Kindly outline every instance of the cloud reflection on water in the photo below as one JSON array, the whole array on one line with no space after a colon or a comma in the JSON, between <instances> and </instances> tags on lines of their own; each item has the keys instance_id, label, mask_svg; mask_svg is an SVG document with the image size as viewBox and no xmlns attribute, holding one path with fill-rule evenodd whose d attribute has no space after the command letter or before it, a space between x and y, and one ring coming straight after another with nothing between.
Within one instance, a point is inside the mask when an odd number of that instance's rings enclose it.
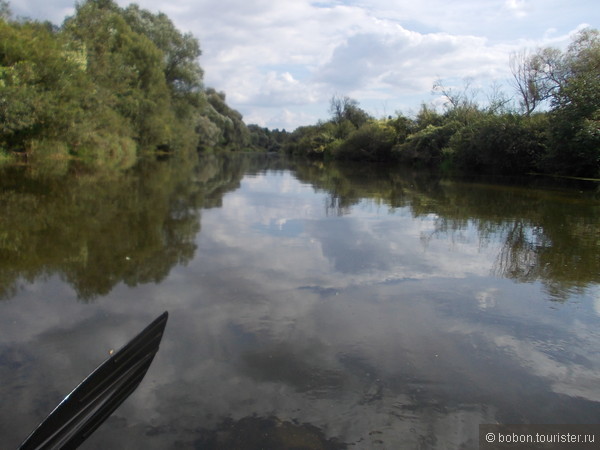
<instances>
[{"instance_id":1,"label":"cloud reflection on water","mask_svg":"<svg viewBox=\"0 0 600 450\"><path fill-rule=\"evenodd\" d=\"M244 179L239 190L225 195L221 207L202 211L202 232L196 237L196 255L187 265L174 268L162 283L117 288L94 305L76 304L75 295L56 277L30 283L13 302L0 303L4 333L0 338L0 375L11 387L3 398L25 419L11 430L6 423L12 412L0 408L0 434L6 433L11 443L28 432L24 423L47 408L61 392L67 392L106 348L124 343L140 321L154 311L169 309L171 318L160 352L141 387L90 441L91 448L115 448L143 442L145 448L192 448L208 430L218 428L225 418L244 425L249 417L266 418L275 416L282 423L313 424L327 437L365 447L408 448L452 448L476 446L478 424L498 422L588 422L600 415L598 346L600 342L593 302L581 296L580 303L549 304L540 283L518 283L492 275L492 266L501 243L492 240L481 246L475 226L467 226L454 240L432 235L435 216L414 217L406 207L390 212L364 200L343 217L325 215L326 194L296 180L289 172L277 172ZM47 301L38 301L42 291Z\"/></svg>"}]
</instances>

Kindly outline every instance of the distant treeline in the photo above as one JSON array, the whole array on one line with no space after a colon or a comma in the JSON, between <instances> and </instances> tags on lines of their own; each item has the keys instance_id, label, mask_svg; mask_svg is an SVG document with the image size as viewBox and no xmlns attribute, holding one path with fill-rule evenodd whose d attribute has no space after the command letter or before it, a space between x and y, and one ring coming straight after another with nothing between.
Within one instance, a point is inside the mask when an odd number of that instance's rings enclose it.
<instances>
[{"instance_id":1,"label":"distant treeline","mask_svg":"<svg viewBox=\"0 0 600 450\"><path fill-rule=\"evenodd\" d=\"M510 107L514 103L501 94L493 95L486 107L478 105L468 87L458 91L447 88L439 82L435 87L446 99L445 111L440 112L424 104L414 118L399 113L394 117L375 119L360 108L358 102L347 97L334 97L331 101L331 119L311 126L300 127L286 137L281 145L287 153L319 158L380 161L396 161L410 165L495 173L522 173L534 171L573 176L600 177L600 35L597 29L585 29L578 34L565 52L550 48L540 49L532 53L522 52L511 56L511 69L521 108ZM548 106L544 112L535 111L543 104Z\"/></svg>"},{"instance_id":2,"label":"distant treeline","mask_svg":"<svg viewBox=\"0 0 600 450\"><path fill-rule=\"evenodd\" d=\"M13 19L8 2L0 0L0 159L10 159L20 155L30 161L46 157L84 160L100 166L129 167L144 149L178 152L216 148L244 148L250 145L250 132L242 120L242 115L225 104L225 94L203 86L203 71L197 62L201 52L197 39L190 34L180 32L165 14L146 11L133 4L122 9L113 0L87 0L77 3L74 16L66 18L61 26L24 19Z\"/></svg>"}]
</instances>

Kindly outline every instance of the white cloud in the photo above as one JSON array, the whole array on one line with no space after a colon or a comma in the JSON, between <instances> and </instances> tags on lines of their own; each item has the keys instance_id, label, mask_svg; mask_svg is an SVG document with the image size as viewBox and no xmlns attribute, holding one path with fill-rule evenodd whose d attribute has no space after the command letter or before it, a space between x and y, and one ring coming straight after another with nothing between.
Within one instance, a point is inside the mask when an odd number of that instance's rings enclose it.
<instances>
[{"instance_id":1,"label":"white cloud","mask_svg":"<svg viewBox=\"0 0 600 450\"><path fill-rule=\"evenodd\" d=\"M495 307L496 305L496 301L498 296L499 290L498 288L488 288L477 293L476 298L478 303L478 307L483 310Z\"/></svg>"},{"instance_id":2,"label":"white cloud","mask_svg":"<svg viewBox=\"0 0 600 450\"><path fill-rule=\"evenodd\" d=\"M600 286L596 286L595 289L591 289L590 295L593 300L594 310L597 315L600 316Z\"/></svg>"},{"instance_id":3,"label":"white cloud","mask_svg":"<svg viewBox=\"0 0 600 450\"><path fill-rule=\"evenodd\" d=\"M563 362L549 355L534 342L516 339L512 335L497 336L494 340L497 347L505 349L512 354L514 358L519 360L520 364L542 378L550 380L553 391L573 397L581 397L596 402L600 402L600 394L597 389L600 379L600 375L596 369L571 361Z\"/></svg>"},{"instance_id":4,"label":"white cloud","mask_svg":"<svg viewBox=\"0 0 600 450\"><path fill-rule=\"evenodd\" d=\"M506 0L505 6L513 15L519 19L525 18L528 14L527 9L527 5L525 0Z\"/></svg>"},{"instance_id":5,"label":"white cloud","mask_svg":"<svg viewBox=\"0 0 600 450\"><path fill-rule=\"evenodd\" d=\"M319 80L351 92L359 89L364 91L385 89L389 94L406 94L414 91L427 92L431 89L434 80L442 76L447 78L464 77L486 77L502 75L505 70L503 62L504 56L502 49L488 45L485 39L468 36L454 36L444 33L422 35L399 27L393 32L383 33L357 34L350 37L341 45L336 48L330 60L320 68Z\"/></svg>"}]
</instances>

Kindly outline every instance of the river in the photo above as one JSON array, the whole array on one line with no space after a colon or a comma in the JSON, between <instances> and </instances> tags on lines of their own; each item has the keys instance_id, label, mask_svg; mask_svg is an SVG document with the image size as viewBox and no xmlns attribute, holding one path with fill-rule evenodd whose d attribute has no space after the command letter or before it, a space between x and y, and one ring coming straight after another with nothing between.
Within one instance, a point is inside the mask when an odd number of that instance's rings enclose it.
<instances>
[{"instance_id":1,"label":"river","mask_svg":"<svg viewBox=\"0 0 600 450\"><path fill-rule=\"evenodd\" d=\"M524 180L444 177L431 173L371 165L342 165L288 161L275 157L210 157L195 162L147 161L125 173L93 173L62 165L48 168L10 167L0 170L0 430L3 448L14 448L87 374L164 310L171 314L160 350L139 388L81 448L166 448L478 448L478 424L509 423L596 424L600 419L600 201L598 185L565 183L542 178Z\"/></svg>"}]
</instances>

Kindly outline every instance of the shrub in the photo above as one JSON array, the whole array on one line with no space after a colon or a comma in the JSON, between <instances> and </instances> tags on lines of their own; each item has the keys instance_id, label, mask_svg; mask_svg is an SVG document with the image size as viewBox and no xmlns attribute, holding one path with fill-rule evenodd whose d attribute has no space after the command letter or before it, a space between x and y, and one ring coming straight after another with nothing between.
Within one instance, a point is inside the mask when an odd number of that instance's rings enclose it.
<instances>
[{"instance_id":1,"label":"shrub","mask_svg":"<svg viewBox=\"0 0 600 450\"><path fill-rule=\"evenodd\" d=\"M411 135L409 135L405 142L394 147L394 156L401 162L421 166L434 166L440 164L442 159L442 152L447 146L451 138L461 126L458 122L453 121L440 126L432 125L428 125L423 129Z\"/></svg>"},{"instance_id":2,"label":"shrub","mask_svg":"<svg viewBox=\"0 0 600 450\"><path fill-rule=\"evenodd\" d=\"M392 149L396 136L394 129L384 122L373 121L363 125L352 133L334 150L333 157L341 159L381 161L390 160L392 156Z\"/></svg>"},{"instance_id":3,"label":"shrub","mask_svg":"<svg viewBox=\"0 0 600 450\"><path fill-rule=\"evenodd\" d=\"M486 172L507 173L523 173L535 169L545 149L544 121L536 119L532 120L511 114L504 115L487 115L460 129L452 138L449 143L454 165L460 169L469 170L482 170Z\"/></svg>"}]
</instances>

